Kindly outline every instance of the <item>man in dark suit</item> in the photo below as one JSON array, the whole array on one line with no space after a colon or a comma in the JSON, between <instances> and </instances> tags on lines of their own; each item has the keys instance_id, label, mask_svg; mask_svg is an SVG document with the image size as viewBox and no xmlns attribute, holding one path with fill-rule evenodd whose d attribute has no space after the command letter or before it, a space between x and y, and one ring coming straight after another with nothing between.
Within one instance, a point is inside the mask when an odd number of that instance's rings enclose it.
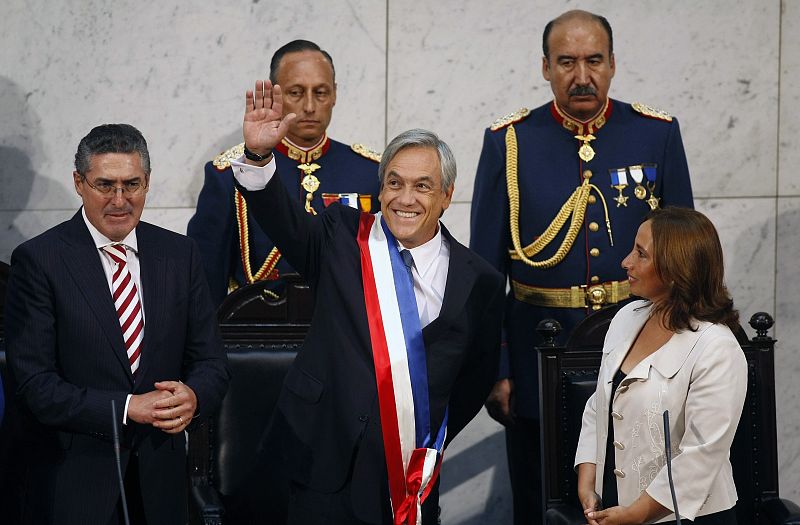
<instances>
[{"instance_id":1,"label":"man in dark suit","mask_svg":"<svg viewBox=\"0 0 800 525\"><path fill-rule=\"evenodd\" d=\"M84 204L73 218L20 245L12 255L5 314L8 359L23 413L19 454L24 454L24 471L19 474L20 508L15 520L24 523L121 523L121 510L112 437L112 402L120 431L121 463L132 523L185 524L187 508L185 430L194 417L204 417L216 410L227 388L228 370L197 246L186 237L140 221L150 180L150 163L145 138L133 126L122 124L97 126L81 140L75 158L74 185Z\"/></svg>"},{"instance_id":2,"label":"man in dark suit","mask_svg":"<svg viewBox=\"0 0 800 525\"><path fill-rule=\"evenodd\" d=\"M285 87L284 112L298 115L283 139L275 147L274 153L280 175L290 194L303 203L309 213L319 213L332 202L340 201L367 212L376 211L378 186L377 169L380 156L361 144L345 144L329 137L327 133L336 101L337 87L332 57L315 43L305 40L294 40L277 49L270 62L270 80ZM187 235L196 240L200 248L215 305L220 305L230 290L262 280L272 281L268 293L282 290L281 275L294 271L281 255L270 238L253 219L253 213L235 188L229 161L242 155L244 145L240 143L219 155L205 166L204 184L198 199L196 212L188 224Z\"/></svg>"},{"instance_id":3,"label":"man in dark suit","mask_svg":"<svg viewBox=\"0 0 800 525\"><path fill-rule=\"evenodd\" d=\"M258 81L255 92L248 91L244 127L245 155L232 163L235 175L256 219L315 291L316 306L309 334L287 376L265 444L276 461L282 459L290 479L289 524L312 525L318 523L414 523L419 510L424 524L437 523L437 475L444 446L477 414L496 377L503 285L499 273L452 237L439 221L453 194L456 171L451 149L430 131L412 130L394 138L385 151L379 168L381 213L372 215L337 204L313 218L288 193L276 171L272 150L287 130L295 114L283 118L281 87Z\"/></svg>"}]
</instances>

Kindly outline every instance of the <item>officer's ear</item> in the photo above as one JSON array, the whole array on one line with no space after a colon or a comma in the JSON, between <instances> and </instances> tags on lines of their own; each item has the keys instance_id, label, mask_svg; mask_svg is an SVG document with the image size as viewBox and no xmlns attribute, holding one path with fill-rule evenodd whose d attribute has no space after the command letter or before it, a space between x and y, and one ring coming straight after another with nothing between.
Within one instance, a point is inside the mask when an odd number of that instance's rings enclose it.
<instances>
[{"instance_id":1,"label":"officer's ear","mask_svg":"<svg viewBox=\"0 0 800 525\"><path fill-rule=\"evenodd\" d=\"M547 56L543 56L542 59L542 74L545 80L549 82L550 80L550 66L549 61Z\"/></svg>"},{"instance_id":2,"label":"officer's ear","mask_svg":"<svg viewBox=\"0 0 800 525\"><path fill-rule=\"evenodd\" d=\"M335 106L336 100L337 89L337 85L335 81L333 85L332 96L332 106Z\"/></svg>"},{"instance_id":3,"label":"officer's ear","mask_svg":"<svg viewBox=\"0 0 800 525\"><path fill-rule=\"evenodd\" d=\"M615 56L612 52L610 58L610 66L611 76L613 79L613 77L615 73Z\"/></svg>"},{"instance_id":4,"label":"officer's ear","mask_svg":"<svg viewBox=\"0 0 800 525\"><path fill-rule=\"evenodd\" d=\"M82 191L81 187L82 177L77 170L73 171L73 180L75 189L77 194L82 197Z\"/></svg>"}]
</instances>

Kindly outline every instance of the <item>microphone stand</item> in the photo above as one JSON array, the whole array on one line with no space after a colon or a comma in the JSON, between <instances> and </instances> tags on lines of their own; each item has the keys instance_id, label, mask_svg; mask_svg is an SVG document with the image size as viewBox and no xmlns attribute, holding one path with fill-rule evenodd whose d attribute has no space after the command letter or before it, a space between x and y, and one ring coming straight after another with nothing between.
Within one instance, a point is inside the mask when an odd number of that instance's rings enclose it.
<instances>
[{"instance_id":1,"label":"microphone stand","mask_svg":"<svg viewBox=\"0 0 800 525\"><path fill-rule=\"evenodd\" d=\"M681 521L678 506L673 479L671 463L672 457L670 436L669 423L669 414L668 410L663 411L663 416L665 447L665 452L668 478L674 509L675 519L676 525L681 525Z\"/></svg>"},{"instance_id":2,"label":"microphone stand","mask_svg":"<svg viewBox=\"0 0 800 525\"><path fill-rule=\"evenodd\" d=\"M118 480L121 498L124 521L125 525L130 525L125 490L121 469L120 449L120 445L117 420L115 400L111 400L112 413L113 435L113 440Z\"/></svg>"}]
</instances>

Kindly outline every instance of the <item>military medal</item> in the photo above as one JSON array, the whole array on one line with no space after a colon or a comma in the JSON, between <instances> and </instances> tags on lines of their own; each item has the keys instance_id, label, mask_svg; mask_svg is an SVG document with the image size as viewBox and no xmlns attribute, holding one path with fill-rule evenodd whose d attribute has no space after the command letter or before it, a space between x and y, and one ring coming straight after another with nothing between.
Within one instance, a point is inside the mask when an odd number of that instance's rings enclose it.
<instances>
[{"instance_id":1,"label":"military medal","mask_svg":"<svg viewBox=\"0 0 800 525\"><path fill-rule=\"evenodd\" d=\"M650 197L646 200L652 211L659 208L660 199L654 195L656 176L656 165L654 164L642 166L645 176L647 180L646 184L650 192Z\"/></svg>"},{"instance_id":2,"label":"military medal","mask_svg":"<svg viewBox=\"0 0 800 525\"><path fill-rule=\"evenodd\" d=\"M642 170L642 166L630 166L628 169L631 176L634 180L636 182L636 186L634 190L634 194L636 198L640 200L644 200L647 196L647 189L641 184L644 178L644 174Z\"/></svg>"},{"instance_id":3,"label":"military medal","mask_svg":"<svg viewBox=\"0 0 800 525\"><path fill-rule=\"evenodd\" d=\"M623 190L628 186L626 168L621 168L619 169L610 169L609 172L611 177L612 187L618 190L619 194L614 199L617 203L617 207L623 206L627 207L627 202L629 197L623 195Z\"/></svg>"},{"instance_id":4,"label":"military medal","mask_svg":"<svg viewBox=\"0 0 800 525\"><path fill-rule=\"evenodd\" d=\"M585 135L574 135L577 140L583 141L583 143L579 149L578 153L580 158L585 162L591 161L595 156L595 151L589 143L590 141L596 138L593 134L589 134Z\"/></svg>"},{"instance_id":5,"label":"military medal","mask_svg":"<svg viewBox=\"0 0 800 525\"><path fill-rule=\"evenodd\" d=\"M301 187L307 191L306 197L305 210L310 213L315 214L315 212L311 206L311 202L313 198L313 193L320 187L320 182L318 178L312 174L314 172L322 167L315 163L304 163L298 165L297 168L301 170L305 175L301 181Z\"/></svg>"}]
</instances>

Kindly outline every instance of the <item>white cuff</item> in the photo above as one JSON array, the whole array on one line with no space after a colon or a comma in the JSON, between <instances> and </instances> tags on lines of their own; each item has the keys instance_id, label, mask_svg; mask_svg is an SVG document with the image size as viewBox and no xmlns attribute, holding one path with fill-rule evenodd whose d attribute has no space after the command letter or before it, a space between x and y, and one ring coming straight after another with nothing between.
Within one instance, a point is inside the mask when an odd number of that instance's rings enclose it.
<instances>
[{"instance_id":1,"label":"white cuff","mask_svg":"<svg viewBox=\"0 0 800 525\"><path fill-rule=\"evenodd\" d=\"M264 189L276 171L276 164L274 152L272 158L266 165L262 167L245 164L244 161L245 157L243 156L231 161L231 167L237 181L246 189L250 191L256 191Z\"/></svg>"},{"instance_id":2,"label":"white cuff","mask_svg":"<svg viewBox=\"0 0 800 525\"><path fill-rule=\"evenodd\" d=\"M126 400L123 416L123 424L127 426L127 416L129 404L132 397L132 394L128 394Z\"/></svg>"}]
</instances>

